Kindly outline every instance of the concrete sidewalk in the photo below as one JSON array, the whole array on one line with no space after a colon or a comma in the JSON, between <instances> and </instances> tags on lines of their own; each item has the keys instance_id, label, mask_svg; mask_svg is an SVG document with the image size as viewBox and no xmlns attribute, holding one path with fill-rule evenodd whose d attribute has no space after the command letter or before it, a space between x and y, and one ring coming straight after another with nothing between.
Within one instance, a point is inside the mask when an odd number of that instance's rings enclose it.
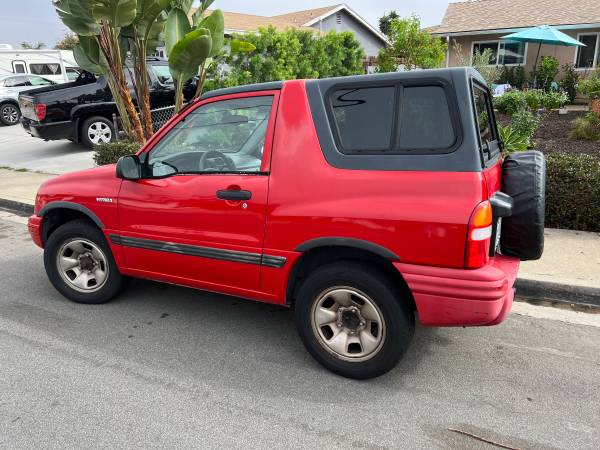
<instances>
[{"instance_id":1,"label":"concrete sidewalk","mask_svg":"<svg viewBox=\"0 0 600 450\"><path fill-rule=\"evenodd\" d=\"M539 300L573 302L600 306L600 233L595 233L554 229L546 229L544 254L541 260L522 262L517 285L519 296ZM0 169L0 207L21 211L28 214L32 213L38 187L54 175Z\"/></svg>"}]
</instances>

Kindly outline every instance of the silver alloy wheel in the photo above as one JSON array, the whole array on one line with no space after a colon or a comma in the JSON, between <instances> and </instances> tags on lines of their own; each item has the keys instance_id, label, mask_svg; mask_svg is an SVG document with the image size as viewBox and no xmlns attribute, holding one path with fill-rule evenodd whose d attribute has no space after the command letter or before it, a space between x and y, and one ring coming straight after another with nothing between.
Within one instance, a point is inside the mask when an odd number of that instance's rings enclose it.
<instances>
[{"instance_id":1,"label":"silver alloy wheel","mask_svg":"<svg viewBox=\"0 0 600 450\"><path fill-rule=\"evenodd\" d=\"M2 117L6 123L15 124L18 122L19 115L19 112L16 106L9 104L2 107Z\"/></svg>"},{"instance_id":2,"label":"silver alloy wheel","mask_svg":"<svg viewBox=\"0 0 600 450\"><path fill-rule=\"evenodd\" d=\"M93 144L107 143L111 141L112 137L112 131L110 127L105 123L100 121L95 121L97 122L93 122L89 125L87 133L90 140Z\"/></svg>"},{"instance_id":3,"label":"silver alloy wheel","mask_svg":"<svg viewBox=\"0 0 600 450\"><path fill-rule=\"evenodd\" d=\"M58 271L62 279L72 288L80 292L89 293L94 292L102 288L108 277L109 268L106 257L102 250L94 243L86 239L77 238L69 240L62 245L57 255L56 263Z\"/></svg>"},{"instance_id":4,"label":"silver alloy wheel","mask_svg":"<svg viewBox=\"0 0 600 450\"><path fill-rule=\"evenodd\" d=\"M364 293L352 287L341 286L328 289L319 295L312 305L311 312L311 323L313 332L324 349L338 358L346 361L359 362L371 359L380 351L385 339L386 328L381 311L372 299Z\"/></svg>"}]
</instances>

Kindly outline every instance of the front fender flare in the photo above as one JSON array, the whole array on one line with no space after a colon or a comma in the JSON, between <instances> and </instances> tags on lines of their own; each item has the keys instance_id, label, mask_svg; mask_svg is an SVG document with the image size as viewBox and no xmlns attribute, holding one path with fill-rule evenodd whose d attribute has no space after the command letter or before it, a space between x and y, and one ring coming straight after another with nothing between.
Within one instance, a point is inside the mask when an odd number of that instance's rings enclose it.
<instances>
[{"instance_id":1,"label":"front fender flare","mask_svg":"<svg viewBox=\"0 0 600 450\"><path fill-rule=\"evenodd\" d=\"M64 201L54 201L56 202L51 202L46 205L39 211L38 216L43 217L49 212L56 209L68 209L77 211L82 213L91 219L100 229L104 229L104 225L100 219L88 208L77 203L70 202Z\"/></svg>"}]
</instances>

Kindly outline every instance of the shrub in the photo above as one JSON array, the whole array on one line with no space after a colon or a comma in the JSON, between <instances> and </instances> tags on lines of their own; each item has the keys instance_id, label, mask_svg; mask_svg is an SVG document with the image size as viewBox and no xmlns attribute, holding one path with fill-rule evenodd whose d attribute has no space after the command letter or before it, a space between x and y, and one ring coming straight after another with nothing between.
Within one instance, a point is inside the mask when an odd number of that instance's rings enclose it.
<instances>
[{"instance_id":1,"label":"shrub","mask_svg":"<svg viewBox=\"0 0 600 450\"><path fill-rule=\"evenodd\" d=\"M541 90L533 89L535 90L529 90L524 93L524 99L526 104L528 108L535 111L541 109L544 103L545 92Z\"/></svg>"},{"instance_id":2,"label":"shrub","mask_svg":"<svg viewBox=\"0 0 600 450\"><path fill-rule=\"evenodd\" d=\"M141 143L133 141L116 141L108 143L96 145L94 148L93 160L99 166L116 163L120 157L136 153L141 147Z\"/></svg>"},{"instance_id":3,"label":"shrub","mask_svg":"<svg viewBox=\"0 0 600 450\"><path fill-rule=\"evenodd\" d=\"M592 156L581 154L556 153L547 155L546 212L546 226L551 227L600 232L600 162Z\"/></svg>"},{"instance_id":4,"label":"shrub","mask_svg":"<svg viewBox=\"0 0 600 450\"><path fill-rule=\"evenodd\" d=\"M585 116L579 118L574 121L574 127L569 136L571 139L582 140L589 140L593 141L600 140L600 119L594 112L588 112Z\"/></svg>"},{"instance_id":5,"label":"shrub","mask_svg":"<svg viewBox=\"0 0 600 450\"><path fill-rule=\"evenodd\" d=\"M498 84L509 84L513 87L517 89L522 89L525 84L527 80L526 72L522 66L503 66L502 71L498 80Z\"/></svg>"},{"instance_id":6,"label":"shrub","mask_svg":"<svg viewBox=\"0 0 600 450\"><path fill-rule=\"evenodd\" d=\"M499 124L498 128L501 138L504 144L504 153L507 154L512 153L518 151L523 151L529 149L529 140L527 137L516 132L512 126L500 126Z\"/></svg>"},{"instance_id":7,"label":"shrub","mask_svg":"<svg viewBox=\"0 0 600 450\"><path fill-rule=\"evenodd\" d=\"M494 98L493 102L496 109L503 114L512 115L526 107L524 99L523 92L514 90L513 91L509 91L500 96Z\"/></svg>"},{"instance_id":8,"label":"shrub","mask_svg":"<svg viewBox=\"0 0 600 450\"><path fill-rule=\"evenodd\" d=\"M546 109L556 109L561 108L569 102L569 98L566 92L562 91L550 91L543 96L543 107Z\"/></svg>"},{"instance_id":9,"label":"shrub","mask_svg":"<svg viewBox=\"0 0 600 450\"><path fill-rule=\"evenodd\" d=\"M597 76L593 76L589 78L582 80L578 85L578 91L591 99L600 99L600 74L597 74Z\"/></svg>"},{"instance_id":10,"label":"shrub","mask_svg":"<svg viewBox=\"0 0 600 450\"><path fill-rule=\"evenodd\" d=\"M535 116L529 111L519 111L512 116L511 121L511 126L514 131L518 134L525 137L529 145L530 140L539 126L539 119Z\"/></svg>"},{"instance_id":11,"label":"shrub","mask_svg":"<svg viewBox=\"0 0 600 450\"><path fill-rule=\"evenodd\" d=\"M579 74L572 63L569 63L562 66L565 75L563 79L560 84L562 88L566 93L568 97L570 103L574 103L577 93L577 85L579 81Z\"/></svg>"},{"instance_id":12,"label":"shrub","mask_svg":"<svg viewBox=\"0 0 600 450\"><path fill-rule=\"evenodd\" d=\"M551 88L552 83L558 74L559 70L559 63L557 59L553 56L542 56L539 61L536 74L537 82L541 88L547 91Z\"/></svg>"}]
</instances>

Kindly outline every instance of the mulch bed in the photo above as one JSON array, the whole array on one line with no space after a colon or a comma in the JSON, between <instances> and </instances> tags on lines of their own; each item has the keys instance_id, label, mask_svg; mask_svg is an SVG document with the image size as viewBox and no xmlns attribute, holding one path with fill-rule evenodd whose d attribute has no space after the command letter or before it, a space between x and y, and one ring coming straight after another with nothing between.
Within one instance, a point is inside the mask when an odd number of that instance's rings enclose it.
<instances>
[{"instance_id":1,"label":"mulch bed","mask_svg":"<svg viewBox=\"0 0 600 450\"><path fill-rule=\"evenodd\" d=\"M539 150L546 154L560 152L584 154L588 154L594 156L600 160L600 142L596 141L574 140L569 139L568 136L573 127L573 122L576 118L584 116L586 112L572 111L565 115L560 115L554 111L545 116L533 137L536 144L535 149ZM502 125L506 125L510 123L510 117L502 114L496 113L498 123Z\"/></svg>"}]
</instances>

